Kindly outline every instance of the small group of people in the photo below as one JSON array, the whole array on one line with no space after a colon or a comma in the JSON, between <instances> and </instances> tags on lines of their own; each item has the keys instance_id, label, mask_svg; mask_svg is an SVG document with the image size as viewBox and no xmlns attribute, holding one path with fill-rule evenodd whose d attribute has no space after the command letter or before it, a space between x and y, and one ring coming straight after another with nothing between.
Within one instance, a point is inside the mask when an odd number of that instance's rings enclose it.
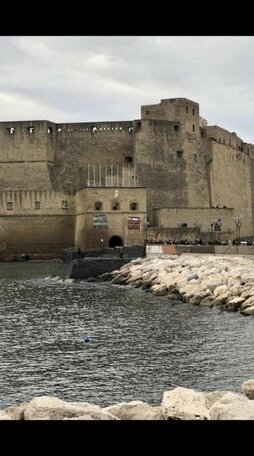
<instances>
[{"instance_id":1,"label":"small group of people","mask_svg":"<svg viewBox=\"0 0 254 456\"><path fill-rule=\"evenodd\" d=\"M172 244L175 245L202 245L203 243L202 239L198 239L194 240L195 241L189 239L179 240L170 240L172 239L166 240L162 240L146 239L144 242L145 244L154 245Z\"/></svg>"}]
</instances>

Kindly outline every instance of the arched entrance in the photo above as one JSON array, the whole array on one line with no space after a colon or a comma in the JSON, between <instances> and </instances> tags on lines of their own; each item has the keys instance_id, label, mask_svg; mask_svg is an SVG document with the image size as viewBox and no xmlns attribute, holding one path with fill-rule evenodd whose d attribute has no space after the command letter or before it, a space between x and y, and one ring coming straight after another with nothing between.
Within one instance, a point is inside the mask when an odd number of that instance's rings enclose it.
<instances>
[{"instance_id":1,"label":"arched entrance","mask_svg":"<svg viewBox=\"0 0 254 456\"><path fill-rule=\"evenodd\" d=\"M109 247L122 246L123 246L123 239L122 241L121 237L117 236L112 236L109 241Z\"/></svg>"}]
</instances>

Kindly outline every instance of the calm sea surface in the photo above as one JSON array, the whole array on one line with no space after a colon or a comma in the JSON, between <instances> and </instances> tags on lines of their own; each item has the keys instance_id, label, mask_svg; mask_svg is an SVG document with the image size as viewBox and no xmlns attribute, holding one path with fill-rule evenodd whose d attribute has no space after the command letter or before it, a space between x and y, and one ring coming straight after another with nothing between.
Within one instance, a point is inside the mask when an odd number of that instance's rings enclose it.
<instances>
[{"instance_id":1,"label":"calm sea surface","mask_svg":"<svg viewBox=\"0 0 254 456\"><path fill-rule=\"evenodd\" d=\"M254 317L245 317L237 313L226 313L181 303L171 303L164 297L155 297L144 291L104 283L98 284L81 282L71 285L52 283L44 278L53 274L65 277L68 265L54 262L0 263L0 408L30 400L37 395L51 395L70 401L85 401L104 406L124 401L142 400L154 405L160 405L164 391L181 386L207 391L218 389L240 391L242 381L254 377ZM92 341L86 345L85 338L88 334Z\"/></svg>"}]
</instances>

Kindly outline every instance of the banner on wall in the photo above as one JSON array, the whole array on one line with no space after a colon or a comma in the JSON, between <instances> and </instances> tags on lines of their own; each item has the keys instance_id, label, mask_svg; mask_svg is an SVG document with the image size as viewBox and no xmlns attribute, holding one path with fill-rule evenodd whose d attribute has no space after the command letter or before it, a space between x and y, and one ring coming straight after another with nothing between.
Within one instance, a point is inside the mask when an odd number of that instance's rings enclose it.
<instances>
[{"instance_id":1,"label":"banner on wall","mask_svg":"<svg viewBox=\"0 0 254 456\"><path fill-rule=\"evenodd\" d=\"M129 217L128 220L128 229L139 230L140 230L140 217Z\"/></svg>"},{"instance_id":2,"label":"banner on wall","mask_svg":"<svg viewBox=\"0 0 254 456\"><path fill-rule=\"evenodd\" d=\"M96 214L94 215L93 216L93 227L95 228L104 229L108 228L107 217L106 215L102 214Z\"/></svg>"}]
</instances>

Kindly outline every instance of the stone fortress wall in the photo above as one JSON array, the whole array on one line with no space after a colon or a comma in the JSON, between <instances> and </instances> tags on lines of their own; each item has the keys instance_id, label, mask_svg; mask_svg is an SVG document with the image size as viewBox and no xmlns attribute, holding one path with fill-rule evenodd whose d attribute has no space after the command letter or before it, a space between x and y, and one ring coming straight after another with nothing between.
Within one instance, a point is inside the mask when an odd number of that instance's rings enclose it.
<instances>
[{"instance_id":1,"label":"stone fortress wall","mask_svg":"<svg viewBox=\"0 0 254 456\"><path fill-rule=\"evenodd\" d=\"M253 237L254 183L253 163L254 145L243 142L237 135L217 126L208 126L207 121L200 116L198 103L184 98L162 99L158 104L141 106L141 118L137 120L112 122L55 123L44 120L38 121L0 122L0 232L6 245L25 250L30 241L35 251L41 240L45 239L44 249L52 250L53 246L73 245L81 242L81 248L91 248L98 245L98 231L94 237L87 225L97 210L94 206L96 199L95 189L100 189L100 198L105 207L109 201L109 189L131 188L131 196L126 194L128 207L117 212L108 207L107 218L115 235L119 235L123 242L143 242L147 229L146 216L151 227L159 223L155 216L157 210L161 210L164 227L175 228L180 219L191 227L192 219L208 229L211 224L212 209L220 209L216 215L222 222L222 229L234 230L234 216L242 215L241 236ZM140 230L134 233L126 229L128 216L140 216ZM130 210L128 198L134 200L141 209ZM85 209L90 198L94 198L93 204L85 214ZM75 209L81 203L84 212ZM109 242L111 231L104 238Z\"/></svg>"}]
</instances>

